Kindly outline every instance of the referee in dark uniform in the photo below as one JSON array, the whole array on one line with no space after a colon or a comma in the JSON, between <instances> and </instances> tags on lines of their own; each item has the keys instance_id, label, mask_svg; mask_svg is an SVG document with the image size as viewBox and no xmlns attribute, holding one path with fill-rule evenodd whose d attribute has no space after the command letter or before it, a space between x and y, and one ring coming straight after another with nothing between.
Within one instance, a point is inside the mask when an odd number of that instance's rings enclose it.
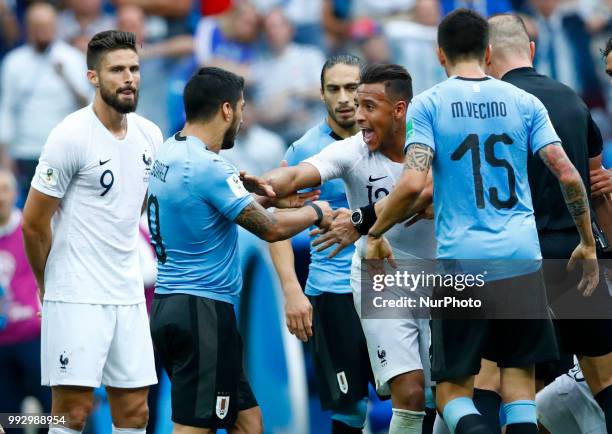
<instances>
[{"instance_id":1,"label":"referee in dark uniform","mask_svg":"<svg viewBox=\"0 0 612 434\"><path fill-rule=\"evenodd\" d=\"M579 235L567 208L558 182L537 156L530 156L528 162L529 180L543 259L559 259L555 261L546 261L543 267L547 289L552 308L558 318L574 318L556 320L561 351L578 356L587 382L606 416L607 430L612 434L612 301L604 277L600 274L600 283L591 297L585 297L576 289L581 275L580 265L572 272L566 271L566 264L579 240ZM585 104L572 89L537 72L531 65L536 46L529 40L524 24L520 18L514 15L499 15L489 19L491 52L487 67L489 73L536 96L548 110L551 121L562 142L563 148L578 171L590 197L589 164L601 164L602 137Z\"/></svg>"}]
</instances>

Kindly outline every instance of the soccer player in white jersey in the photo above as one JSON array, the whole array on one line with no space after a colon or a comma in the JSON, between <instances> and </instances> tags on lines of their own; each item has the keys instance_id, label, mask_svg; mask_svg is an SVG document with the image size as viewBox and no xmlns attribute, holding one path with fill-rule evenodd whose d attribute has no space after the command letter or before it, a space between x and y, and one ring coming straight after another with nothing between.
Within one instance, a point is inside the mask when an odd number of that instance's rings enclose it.
<instances>
[{"instance_id":1,"label":"soccer player in white jersey","mask_svg":"<svg viewBox=\"0 0 612 434\"><path fill-rule=\"evenodd\" d=\"M140 76L134 33L107 31L96 34L89 43L87 54L88 78L96 90L93 104L71 114L52 130L43 149L24 210L24 236L27 253L43 299L41 356L42 384L52 387L52 411L54 415L67 415L67 424L51 426L50 434L75 434L82 431L93 406L93 388L105 384L111 408L114 434L144 434L148 418L147 395L149 386L157 382L138 253L139 222L148 185L150 170L157 149L163 140L161 131L155 124L133 113L137 105Z\"/></svg>"},{"instance_id":2,"label":"soccer player in white jersey","mask_svg":"<svg viewBox=\"0 0 612 434\"><path fill-rule=\"evenodd\" d=\"M374 205L389 193L402 173L403 149L406 133L406 110L412 97L411 77L402 66L387 64L368 65L362 70L357 95L358 107L355 118L361 130L357 135L330 144L317 154L292 167L276 169L264 175L279 197L300 189L317 186L332 179L341 178L344 182L350 208L362 207L370 220L375 217ZM424 391L429 379L429 329L427 320L403 319L360 319L366 339L377 391L381 395L391 395L393 407L390 434L407 433L420 433L424 415ZM391 242L398 258L434 258L435 243L432 222L422 221L407 230L401 227L394 231ZM352 257L351 284L357 313L361 316L361 257L357 254Z\"/></svg>"}]
</instances>

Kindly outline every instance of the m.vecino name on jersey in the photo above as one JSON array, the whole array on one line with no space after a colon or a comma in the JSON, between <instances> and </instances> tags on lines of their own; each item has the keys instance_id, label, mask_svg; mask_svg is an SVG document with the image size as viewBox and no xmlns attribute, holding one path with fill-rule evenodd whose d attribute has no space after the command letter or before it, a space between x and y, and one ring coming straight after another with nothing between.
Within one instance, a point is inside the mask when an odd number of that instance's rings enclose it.
<instances>
[{"instance_id":1,"label":"m.vecino name on jersey","mask_svg":"<svg viewBox=\"0 0 612 434\"><path fill-rule=\"evenodd\" d=\"M498 102L494 101L492 102L478 103L466 101L458 101L451 103L452 118L461 118L468 117L476 119L488 119L498 117L507 117L507 112L505 102Z\"/></svg>"},{"instance_id":2,"label":"m.vecino name on jersey","mask_svg":"<svg viewBox=\"0 0 612 434\"><path fill-rule=\"evenodd\" d=\"M152 172L152 176L158 179L163 182L166 182L166 177L169 167L169 166L164 164L158 160L156 160L153 165Z\"/></svg>"}]
</instances>

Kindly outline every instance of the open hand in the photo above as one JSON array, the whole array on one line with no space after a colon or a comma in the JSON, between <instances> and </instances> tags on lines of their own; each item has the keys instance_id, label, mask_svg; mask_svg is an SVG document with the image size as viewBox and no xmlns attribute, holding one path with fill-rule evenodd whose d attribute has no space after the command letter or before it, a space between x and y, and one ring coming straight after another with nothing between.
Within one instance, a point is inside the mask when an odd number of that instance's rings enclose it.
<instances>
[{"instance_id":1,"label":"open hand","mask_svg":"<svg viewBox=\"0 0 612 434\"><path fill-rule=\"evenodd\" d=\"M599 283L599 269L597 261L595 246L588 246L580 243L573 252L567 266L568 271L572 271L578 262L581 262L583 269L582 276L577 289L586 297L591 295Z\"/></svg>"},{"instance_id":2,"label":"open hand","mask_svg":"<svg viewBox=\"0 0 612 434\"><path fill-rule=\"evenodd\" d=\"M334 211L334 218L329 230L325 232L318 229L311 231L310 235L315 236L321 234L317 239L312 242L313 246L318 246L317 251L320 252L327 249L337 243L336 247L328 256L328 258L333 258L343 249L347 246L352 244L359 239L360 235L355 228L351 221L351 210L344 208L339 208Z\"/></svg>"}]
</instances>

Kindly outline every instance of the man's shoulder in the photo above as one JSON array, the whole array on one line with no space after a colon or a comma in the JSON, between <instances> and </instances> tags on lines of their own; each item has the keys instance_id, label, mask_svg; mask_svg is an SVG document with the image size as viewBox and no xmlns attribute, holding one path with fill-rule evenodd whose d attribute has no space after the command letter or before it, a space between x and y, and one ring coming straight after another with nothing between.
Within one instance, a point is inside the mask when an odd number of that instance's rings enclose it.
<instances>
[{"instance_id":1,"label":"man's shoulder","mask_svg":"<svg viewBox=\"0 0 612 434\"><path fill-rule=\"evenodd\" d=\"M58 40L54 42L53 50L57 50L59 56L63 57L71 57L72 59L76 59L80 61L85 61L85 56L80 50L73 46L67 43L62 40Z\"/></svg>"},{"instance_id":2,"label":"man's shoulder","mask_svg":"<svg viewBox=\"0 0 612 434\"><path fill-rule=\"evenodd\" d=\"M28 59L34 51L29 46L24 44L9 51L4 58L4 60L0 64L5 68L17 67L20 62L28 60ZM23 72L21 69L19 73Z\"/></svg>"},{"instance_id":3,"label":"man's shoulder","mask_svg":"<svg viewBox=\"0 0 612 434\"><path fill-rule=\"evenodd\" d=\"M160 129L155 123L144 117L134 112L128 115L131 122L136 125L140 132L148 138L154 140L156 145L159 146L163 141L163 134Z\"/></svg>"},{"instance_id":4,"label":"man's shoulder","mask_svg":"<svg viewBox=\"0 0 612 434\"><path fill-rule=\"evenodd\" d=\"M570 87L545 75L536 72L530 76L513 75L503 81L513 85L523 91L535 96L540 99L549 96L554 96L560 101L568 102L568 99L583 103L579 95Z\"/></svg>"},{"instance_id":5,"label":"man's shoulder","mask_svg":"<svg viewBox=\"0 0 612 434\"><path fill-rule=\"evenodd\" d=\"M87 106L67 115L54 129L55 134L62 136L67 139L82 137L86 131L88 131L89 126L93 120L93 114L91 106Z\"/></svg>"},{"instance_id":6,"label":"man's shoulder","mask_svg":"<svg viewBox=\"0 0 612 434\"><path fill-rule=\"evenodd\" d=\"M291 144L290 148L295 152L305 153L310 152L315 153L329 144L335 141L329 134L329 128L323 121L308 130L297 140Z\"/></svg>"}]
</instances>

